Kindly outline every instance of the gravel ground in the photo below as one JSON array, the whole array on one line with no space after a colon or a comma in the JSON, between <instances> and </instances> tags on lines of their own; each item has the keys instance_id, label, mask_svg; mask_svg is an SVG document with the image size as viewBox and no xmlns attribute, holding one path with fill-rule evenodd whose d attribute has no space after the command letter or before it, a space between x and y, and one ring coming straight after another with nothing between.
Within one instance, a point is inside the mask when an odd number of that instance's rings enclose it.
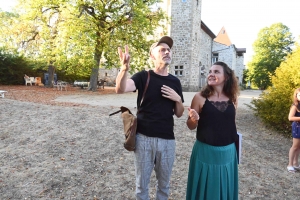
<instances>
[{"instance_id":1,"label":"gravel ground","mask_svg":"<svg viewBox=\"0 0 300 200\"><path fill-rule=\"evenodd\" d=\"M66 91L57 91L49 88L17 86L0 86L0 89L8 91L4 99L0 98L0 199L66 199L119 200L134 199L135 184L133 158L132 152L128 152L121 147L123 139L121 118L117 115L109 117L108 114L118 109L120 105L112 106L91 105L75 103L58 102L53 100L63 95L105 95L114 93L113 89L108 89L90 92L76 88L70 88ZM285 138L278 133L268 129L253 114L251 110L242 107L237 110L237 130L243 134L243 147L242 162L239 166L239 199L289 199L293 200L300 199L299 173L288 173L286 167L288 160L288 152L292 142L291 138ZM187 117L187 109L183 117L175 119L176 151L176 159L171 180L170 200L184 200L188 169L189 158L195 138L195 131L190 131L185 124ZM154 199L155 189L155 177L152 173L150 188L151 199Z\"/></svg>"}]
</instances>

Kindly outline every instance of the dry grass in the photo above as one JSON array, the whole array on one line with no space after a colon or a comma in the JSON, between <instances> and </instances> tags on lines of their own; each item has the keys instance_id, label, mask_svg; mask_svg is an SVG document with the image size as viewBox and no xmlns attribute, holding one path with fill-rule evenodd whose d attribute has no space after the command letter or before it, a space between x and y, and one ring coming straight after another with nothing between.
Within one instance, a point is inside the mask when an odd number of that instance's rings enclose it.
<instances>
[{"instance_id":1,"label":"dry grass","mask_svg":"<svg viewBox=\"0 0 300 200\"><path fill-rule=\"evenodd\" d=\"M9 91L4 98L0 100L0 199L83 199L94 200L98 199L113 200L134 199L135 182L134 175L133 155L122 148L122 122L118 116L108 117L109 112L118 108L108 106L93 106L68 103L54 102L53 100L61 95L77 94L102 95L114 93L113 89L98 90L97 92L90 92L76 88L71 88L67 91L58 91L51 89L32 86L0 86L0 89ZM299 185L299 173L288 173L286 168L291 139L282 137L278 133L266 129L250 110L238 109L237 118L237 128L243 135L243 151L242 164L239 165L240 187L239 193L240 199L293 199L299 199L300 194ZM185 124L187 111L180 119L175 118L175 131L177 147L176 152L176 159L172 174L170 200L184 200L190 153L195 139L195 132L188 130ZM151 178L150 194L152 200L155 193L155 179L153 174Z\"/></svg>"},{"instance_id":2,"label":"dry grass","mask_svg":"<svg viewBox=\"0 0 300 200\"><path fill-rule=\"evenodd\" d=\"M59 96L66 95L86 94L91 95L98 95L113 94L115 93L114 88L110 87L105 87L105 89L104 90L99 88L98 90L94 92L90 91L87 91L87 89L82 89L79 87L73 87L71 86L67 87L67 92L64 88L63 91L62 91L55 88L51 88L36 86L6 86L2 85L0 88L2 90L8 91L5 94L5 98L12 99L25 102L29 102L40 103L50 105L76 106L80 105L81 104L68 103L64 103L52 101L55 99Z\"/></svg>"}]
</instances>

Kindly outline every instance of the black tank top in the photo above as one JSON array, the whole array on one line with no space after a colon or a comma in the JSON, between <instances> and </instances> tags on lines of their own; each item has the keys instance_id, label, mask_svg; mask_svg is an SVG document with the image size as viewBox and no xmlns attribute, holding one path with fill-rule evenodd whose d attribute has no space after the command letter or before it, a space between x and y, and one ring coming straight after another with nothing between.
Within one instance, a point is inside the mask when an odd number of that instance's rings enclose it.
<instances>
[{"instance_id":1,"label":"black tank top","mask_svg":"<svg viewBox=\"0 0 300 200\"><path fill-rule=\"evenodd\" d=\"M297 110L298 109L297 105L295 105L294 103L291 105L296 107L297 109L296 109L295 117L300 117L300 112L297 111L299 110Z\"/></svg>"},{"instance_id":2,"label":"black tank top","mask_svg":"<svg viewBox=\"0 0 300 200\"><path fill-rule=\"evenodd\" d=\"M235 142L238 137L237 132L235 121L235 117L236 111L234 106L232 102L230 101L227 102L227 107L221 112L215 105L211 104L217 102L210 102L207 98L200 114L200 118L198 122L197 133L197 140L198 140L207 144L215 146L225 146Z\"/></svg>"}]
</instances>

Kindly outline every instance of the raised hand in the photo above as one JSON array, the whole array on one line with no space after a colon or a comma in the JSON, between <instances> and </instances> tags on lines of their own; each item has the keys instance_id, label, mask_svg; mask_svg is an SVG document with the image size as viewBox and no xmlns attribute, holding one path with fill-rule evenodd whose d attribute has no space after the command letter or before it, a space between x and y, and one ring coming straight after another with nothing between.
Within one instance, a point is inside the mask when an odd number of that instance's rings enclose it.
<instances>
[{"instance_id":1,"label":"raised hand","mask_svg":"<svg viewBox=\"0 0 300 200\"><path fill-rule=\"evenodd\" d=\"M118 47L118 52L121 64L122 65L121 70L127 71L129 70L130 58L129 49L127 45L125 45L125 51L123 54L121 47Z\"/></svg>"}]
</instances>

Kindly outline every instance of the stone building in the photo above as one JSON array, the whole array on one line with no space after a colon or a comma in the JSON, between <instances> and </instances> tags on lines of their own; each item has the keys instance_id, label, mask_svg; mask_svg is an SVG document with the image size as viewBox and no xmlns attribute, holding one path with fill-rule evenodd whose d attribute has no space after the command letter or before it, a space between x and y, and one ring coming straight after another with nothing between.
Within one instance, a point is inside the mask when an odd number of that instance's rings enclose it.
<instances>
[{"instance_id":1,"label":"stone building","mask_svg":"<svg viewBox=\"0 0 300 200\"><path fill-rule=\"evenodd\" d=\"M205 85L208 70L214 61L222 61L226 63L234 70L239 81L241 83L243 77L244 63L244 53L246 53L246 48L237 48L231 42L224 27L221 30L217 36L208 28L201 19L201 0L192 1L190 0L165 0L164 3L168 8L171 7L169 14L171 18L171 24L169 34L174 39L173 58L170 68L170 73L178 77L180 80L184 91L197 91Z\"/></svg>"},{"instance_id":2,"label":"stone building","mask_svg":"<svg viewBox=\"0 0 300 200\"><path fill-rule=\"evenodd\" d=\"M109 86L115 86L115 82L117 75L119 71L120 70L116 68L110 69L100 68L99 71L98 80L102 80L101 79L106 81L106 85Z\"/></svg>"},{"instance_id":3,"label":"stone building","mask_svg":"<svg viewBox=\"0 0 300 200\"><path fill-rule=\"evenodd\" d=\"M216 36L201 19L202 0L165 0L158 6L168 14L171 19L171 24L168 25L168 35L172 37L174 41L174 44L172 49L173 57L169 70L170 73L176 76L180 79L182 85L183 91L189 91L193 92L198 91L206 84L206 79L210 66L216 61L222 61L226 63L234 70L239 81L241 83L243 77L244 63L244 53L246 53L246 48L237 48L231 42L224 27L220 31L218 35ZM112 70L100 69L99 79L109 79L108 83L114 82L116 75L117 77L118 70ZM156 36L161 37L160 29L157 29L158 35Z\"/></svg>"},{"instance_id":4,"label":"stone building","mask_svg":"<svg viewBox=\"0 0 300 200\"><path fill-rule=\"evenodd\" d=\"M218 61L222 61L229 65L231 68L235 73L238 79L240 84L242 83L243 75L243 70L245 69L244 62L244 53L246 53L246 49L244 48L236 48L234 44L232 44L228 36L226 29L223 27L220 31L216 38L214 39L212 51L212 63Z\"/></svg>"}]
</instances>

